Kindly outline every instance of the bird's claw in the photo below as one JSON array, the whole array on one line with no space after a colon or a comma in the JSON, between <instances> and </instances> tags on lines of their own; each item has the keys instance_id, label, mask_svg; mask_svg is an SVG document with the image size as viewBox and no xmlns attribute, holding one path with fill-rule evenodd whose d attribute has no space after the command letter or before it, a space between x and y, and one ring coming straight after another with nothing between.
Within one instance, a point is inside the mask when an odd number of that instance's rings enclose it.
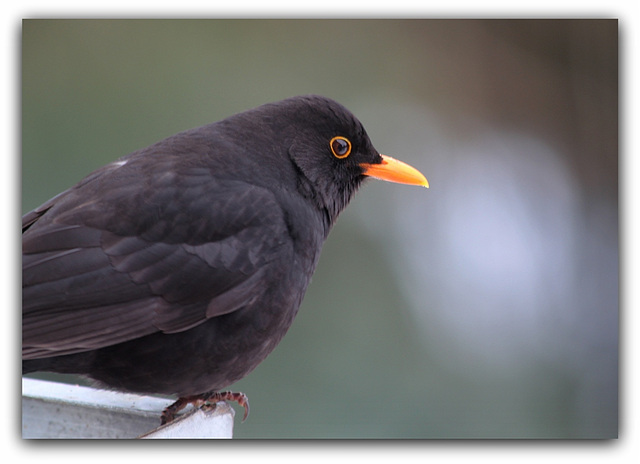
<instances>
[{"instance_id":1,"label":"bird's claw","mask_svg":"<svg viewBox=\"0 0 640 464\"><path fill-rule=\"evenodd\" d=\"M244 408L245 412L242 421L245 421L249 414L249 403L248 398L244 393L227 391L225 392L212 392L180 398L164 410L161 417L161 425L167 424L175 419L177 413L192 403L194 407L214 409L217 403L221 401L234 401Z\"/></svg>"}]
</instances>

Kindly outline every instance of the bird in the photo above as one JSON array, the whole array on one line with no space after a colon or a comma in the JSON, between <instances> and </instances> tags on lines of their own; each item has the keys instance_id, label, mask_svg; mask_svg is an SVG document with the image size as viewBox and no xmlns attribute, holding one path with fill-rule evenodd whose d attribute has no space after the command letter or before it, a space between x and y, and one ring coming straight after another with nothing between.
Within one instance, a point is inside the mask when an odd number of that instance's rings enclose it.
<instances>
[{"instance_id":1,"label":"bird","mask_svg":"<svg viewBox=\"0 0 640 464\"><path fill-rule=\"evenodd\" d=\"M97 169L76 184L22 217L22 373L51 372L84 376L100 387L125 392L168 395L179 398L162 412L161 423L171 422L183 407L212 405L221 400L236 401L249 412L247 395L223 390L247 375L276 347L292 324L316 266L323 245L334 223L365 179L374 178L392 182L429 187L428 181L418 170L375 149L361 122L338 101L318 95L302 95L258 106L213 123L176 134Z\"/></svg>"}]
</instances>

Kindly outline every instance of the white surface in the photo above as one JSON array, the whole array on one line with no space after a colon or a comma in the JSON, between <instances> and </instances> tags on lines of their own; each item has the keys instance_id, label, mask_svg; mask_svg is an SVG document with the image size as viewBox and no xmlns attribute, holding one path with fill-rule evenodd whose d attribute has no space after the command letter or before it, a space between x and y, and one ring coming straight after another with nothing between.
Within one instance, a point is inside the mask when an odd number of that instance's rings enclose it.
<instances>
[{"instance_id":1,"label":"white surface","mask_svg":"<svg viewBox=\"0 0 640 464\"><path fill-rule=\"evenodd\" d=\"M22 407L22 438L227 438L232 438L234 410L225 403L219 403L214 410L193 410L181 416L170 424L160 427L160 417L164 408L171 404L172 400L132 394L127 394L81 386L23 378L22 383L23 394Z\"/></svg>"}]
</instances>

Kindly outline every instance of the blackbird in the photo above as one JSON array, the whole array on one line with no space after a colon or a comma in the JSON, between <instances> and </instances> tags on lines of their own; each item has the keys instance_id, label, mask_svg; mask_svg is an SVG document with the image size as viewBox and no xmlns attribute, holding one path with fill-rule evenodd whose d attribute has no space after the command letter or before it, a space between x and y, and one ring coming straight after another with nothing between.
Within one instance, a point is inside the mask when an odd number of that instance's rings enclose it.
<instances>
[{"instance_id":1,"label":"blackbird","mask_svg":"<svg viewBox=\"0 0 640 464\"><path fill-rule=\"evenodd\" d=\"M248 409L246 395L220 391L244 377L273 350L293 322L331 226L366 177L429 187L426 178L414 168L376 151L361 123L348 109L328 98L311 95L291 98L257 107L206 126L181 132L102 167L26 215L22 219L23 285L23 373L42 371L83 375L107 388L129 392L176 395L179 399L163 413L163 424L189 403L212 405L223 398L237 401Z\"/></svg>"}]
</instances>

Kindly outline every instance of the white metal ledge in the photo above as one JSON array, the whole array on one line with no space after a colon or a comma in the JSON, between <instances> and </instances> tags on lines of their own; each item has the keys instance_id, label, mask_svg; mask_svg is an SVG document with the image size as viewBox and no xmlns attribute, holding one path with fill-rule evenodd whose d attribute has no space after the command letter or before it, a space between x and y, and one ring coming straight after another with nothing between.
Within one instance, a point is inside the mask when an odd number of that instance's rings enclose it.
<instances>
[{"instance_id":1,"label":"white metal ledge","mask_svg":"<svg viewBox=\"0 0 640 464\"><path fill-rule=\"evenodd\" d=\"M212 410L192 409L169 424L159 427L161 412L173 402L167 399L129 394L27 378L22 378L22 436L26 439L67 439L90 438L96 439L141 438L232 438L233 431L234 411L228 404L221 402Z\"/></svg>"}]
</instances>

